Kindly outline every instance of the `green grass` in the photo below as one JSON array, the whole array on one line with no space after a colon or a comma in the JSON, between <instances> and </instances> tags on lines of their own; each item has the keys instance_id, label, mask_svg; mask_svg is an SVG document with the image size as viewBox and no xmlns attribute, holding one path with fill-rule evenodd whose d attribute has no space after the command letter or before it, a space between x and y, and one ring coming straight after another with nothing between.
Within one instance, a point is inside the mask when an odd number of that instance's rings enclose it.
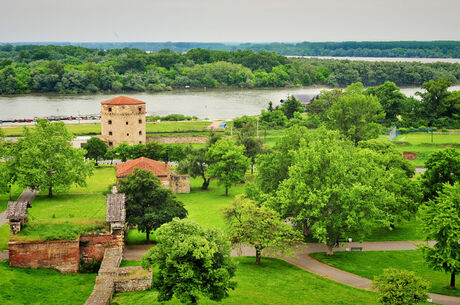
<instances>
[{"instance_id":1,"label":"green grass","mask_svg":"<svg viewBox=\"0 0 460 305\"><path fill-rule=\"evenodd\" d=\"M8 244L10 236L9 225L8 223L7 223L2 226L0 226L0 251L2 251L8 249Z\"/></svg>"},{"instance_id":2,"label":"green grass","mask_svg":"<svg viewBox=\"0 0 460 305\"><path fill-rule=\"evenodd\" d=\"M431 134L424 132L418 132L412 133L398 135L394 142L397 150L401 152L412 152L417 154L417 158L410 161L416 166L423 167L427 159L428 155L436 151L442 150L446 148L451 146L458 147L460 146L460 134L433 134L433 143L431 143Z\"/></svg>"},{"instance_id":3,"label":"green grass","mask_svg":"<svg viewBox=\"0 0 460 305\"><path fill-rule=\"evenodd\" d=\"M124 260L123 259L120 265L120 267L137 266L141 266L141 261Z\"/></svg>"},{"instance_id":4,"label":"green grass","mask_svg":"<svg viewBox=\"0 0 460 305\"><path fill-rule=\"evenodd\" d=\"M159 132L176 132L197 131L201 131L211 124L210 122L198 121L186 121L174 122L164 121L159 123L147 122L146 125L146 130L148 133ZM69 131L75 135L95 135L101 133L101 127L100 123L81 123L79 124L67 124L66 127ZM0 127L2 129L6 136L23 136L23 126L13 126L11 127ZM34 128L32 125L30 128Z\"/></svg>"},{"instance_id":5,"label":"green grass","mask_svg":"<svg viewBox=\"0 0 460 305\"><path fill-rule=\"evenodd\" d=\"M98 165L100 166L95 167L94 174L90 177L87 178L87 186L83 187L76 186L72 186L68 192L69 193L100 193L108 191L108 187L116 182L116 172L114 166L104 166Z\"/></svg>"},{"instance_id":6,"label":"green grass","mask_svg":"<svg viewBox=\"0 0 460 305\"><path fill-rule=\"evenodd\" d=\"M374 276L382 274L384 269L389 268L404 269L415 272L419 276L430 282L432 286L430 291L436 293L449 295L460 296L460 288L453 290L449 290L450 275L443 272L433 270L428 267L422 255L421 251L415 250L410 251L396 251L362 252L337 252L332 256L328 256L323 253L315 253L311 254L312 257L322 262L335 267L373 280ZM457 278L457 284L460 282Z\"/></svg>"},{"instance_id":7,"label":"green grass","mask_svg":"<svg viewBox=\"0 0 460 305\"><path fill-rule=\"evenodd\" d=\"M33 305L37 304L56 305L64 304L69 305L80 305L84 303L91 293L93 289L96 274L62 274L56 270L39 269L13 268L8 266L8 261L0 262L0 304L5 305Z\"/></svg>"},{"instance_id":8,"label":"green grass","mask_svg":"<svg viewBox=\"0 0 460 305\"><path fill-rule=\"evenodd\" d=\"M235 279L238 284L236 289L230 292L229 297L218 303L202 298L198 304L233 304L237 305L244 304L311 304L377 304L376 293L349 287L302 270L281 260L264 258L260 266L255 265L253 257L233 258L238 264ZM127 305L148 304L180 304L176 299L162 303L156 301L157 293L154 289L149 291L115 294L111 304Z\"/></svg>"},{"instance_id":9,"label":"green grass","mask_svg":"<svg viewBox=\"0 0 460 305\"><path fill-rule=\"evenodd\" d=\"M217 180L212 180L208 190L201 190L202 179L198 178L191 178L191 193L187 194L176 194L177 198L184 203L184 205L188 212L188 218L197 222L205 227L217 227L225 230L225 225L223 217L223 208L231 204L235 196L242 193L244 189L244 184L240 185L234 186L229 189L229 196L225 196L225 188L221 185L219 185ZM145 233L140 232L136 229L132 229L128 232L126 242L129 244L140 244L145 243ZM151 240L154 240L154 235L151 235Z\"/></svg>"},{"instance_id":10,"label":"green grass","mask_svg":"<svg viewBox=\"0 0 460 305\"><path fill-rule=\"evenodd\" d=\"M368 237L363 240L367 241L394 241L417 240L423 240L424 238L423 232L421 230L421 224L419 219L414 217L410 220L397 225L396 225L395 229L391 230L388 228L381 228L377 229Z\"/></svg>"}]
</instances>

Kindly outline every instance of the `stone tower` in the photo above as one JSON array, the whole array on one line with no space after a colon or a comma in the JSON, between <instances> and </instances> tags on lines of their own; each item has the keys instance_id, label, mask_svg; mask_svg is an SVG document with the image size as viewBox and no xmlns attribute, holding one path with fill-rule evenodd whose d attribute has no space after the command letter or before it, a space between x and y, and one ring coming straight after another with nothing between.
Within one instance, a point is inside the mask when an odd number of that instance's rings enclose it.
<instances>
[{"instance_id":1,"label":"stone tower","mask_svg":"<svg viewBox=\"0 0 460 305\"><path fill-rule=\"evenodd\" d=\"M101 102L101 127L102 137L107 143L109 147L116 146L123 142L131 145L146 142L146 127L145 118L146 110L145 102L124 96L119 96L114 98Z\"/></svg>"}]
</instances>

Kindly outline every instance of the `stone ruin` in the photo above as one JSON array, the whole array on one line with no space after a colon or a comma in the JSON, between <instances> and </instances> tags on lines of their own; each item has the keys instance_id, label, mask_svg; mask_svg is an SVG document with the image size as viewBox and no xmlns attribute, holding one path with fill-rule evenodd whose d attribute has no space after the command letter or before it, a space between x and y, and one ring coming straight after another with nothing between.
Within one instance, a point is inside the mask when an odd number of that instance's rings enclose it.
<instances>
[{"instance_id":1,"label":"stone ruin","mask_svg":"<svg viewBox=\"0 0 460 305\"><path fill-rule=\"evenodd\" d=\"M10 231L13 236L22 230L22 225L26 222L27 218L27 208L31 207L29 202L25 201L9 201L8 206L6 212L6 217L10 226Z\"/></svg>"},{"instance_id":2,"label":"stone ruin","mask_svg":"<svg viewBox=\"0 0 460 305\"><path fill-rule=\"evenodd\" d=\"M113 193L115 194L108 194L106 200L106 221L110 226L111 234L116 234L124 230L126 218L125 199L125 194Z\"/></svg>"}]
</instances>

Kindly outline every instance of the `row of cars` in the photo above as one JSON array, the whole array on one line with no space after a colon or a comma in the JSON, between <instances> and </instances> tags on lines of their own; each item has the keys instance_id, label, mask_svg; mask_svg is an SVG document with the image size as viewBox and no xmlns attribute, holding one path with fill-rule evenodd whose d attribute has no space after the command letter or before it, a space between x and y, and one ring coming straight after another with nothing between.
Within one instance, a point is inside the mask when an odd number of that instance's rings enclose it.
<instances>
[{"instance_id":1,"label":"row of cars","mask_svg":"<svg viewBox=\"0 0 460 305\"><path fill-rule=\"evenodd\" d=\"M50 121L68 121L85 120L89 120L93 121L96 120L100 120L101 116L99 114L95 115L73 116L53 116L43 117L41 118L46 119ZM8 119L0 120L0 124L11 123L32 123L39 119L41 119L37 117L36 117L32 119Z\"/></svg>"}]
</instances>

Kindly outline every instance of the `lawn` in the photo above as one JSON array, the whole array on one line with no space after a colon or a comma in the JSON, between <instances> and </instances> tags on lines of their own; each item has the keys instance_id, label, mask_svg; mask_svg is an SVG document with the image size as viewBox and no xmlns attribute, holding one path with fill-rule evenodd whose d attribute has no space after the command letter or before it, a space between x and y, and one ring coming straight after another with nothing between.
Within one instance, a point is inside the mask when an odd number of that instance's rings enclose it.
<instances>
[{"instance_id":1,"label":"lawn","mask_svg":"<svg viewBox=\"0 0 460 305\"><path fill-rule=\"evenodd\" d=\"M406 269L414 272L419 276L430 282L432 286L430 291L436 293L449 295L460 296L460 288L453 290L449 290L450 275L439 271L434 271L428 267L422 255L422 251L413 250L411 251L392 251L346 252L335 252L333 256L328 256L323 253L315 253L309 254L314 258L322 262L340 269L371 279L378 275L382 274L384 269L389 268ZM457 278L457 284L460 282Z\"/></svg>"},{"instance_id":2,"label":"lawn","mask_svg":"<svg viewBox=\"0 0 460 305\"><path fill-rule=\"evenodd\" d=\"M433 134L433 143L431 143L431 134L424 132L417 132L415 133L411 133L398 135L394 142L396 145L396 149L402 153L405 152L413 152L417 154L417 158L411 161L414 165L419 167L423 167L427 159L428 155L436 151L444 149L447 147L460 147L460 134Z\"/></svg>"},{"instance_id":3,"label":"lawn","mask_svg":"<svg viewBox=\"0 0 460 305\"><path fill-rule=\"evenodd\" d=\"M235 280L238 284L236 289L230 292L230 296L219 303L224 304L300 304L377 304L375 293L346 286L302 270L281 260L264 258L260 266L255 265L253 257L233 258L238 264ZM157 293L154 289L149 291L115 294L111 304L127 305L148 304L180 304L176 299L162 303L156 301ZM203 298L198 304L218 304Z\"/></svg>"},{"instance_id":4,"label":"lawn","mask_svg":"<svg viewBox=\"0 0 460 305\"><path fill-rule=\"evenodd\" d=\"M80 305L84 303L91 293L93 289L96 274L62 274L58 271L46 269L13 268L8 266L8 261L0 262L0 275L1 279L0 286L0 304L5 305L15 305L22 304L26 305L39 304L53 305L56 304Z\"/></svg>"},{"instance_id":5,"label":"lawn","mask_svg":"<svg viewBox=\"0 0 460 305\"><path fill-rule=\"evenodd\" d=\"M217 180L212 180L208 190L201 190L202 179L198 178L191 178L191 193L187 194L176 194L178 199L183 202L188 212L188 218L193 220L206 227L217 227L225 230L225 225L223 217L222 209L232 203L235 196L242 193L244 190L244 184L239 185L229 188L229 196L225 196L225 188L221 185L219 185ZM140 232L135 229L133 229L128 232L126 240L128 244L140 244L145 242L145 233ZM153 241L155 236L150 236Z\"/></svg>"},{"instance_id":6,"label":"lawn","mask_svg":"<svg viewBox=\"0 0 460 305\"><path fill-rule=\"evenodd\" d=\"M421 224L419 218L414 217L410 220L396 225L394 229L390 230L389 228L379 228L375 230L370 236L364 239L366 241L394 241L417 240L423 240L424 238L423 232L421 230Z\"/></svg>"},{"instance_id":7,"label":"lawn","mask_svg":"<svg viewBox=\"0 0 460 305\"><path fill-rule=\"evenodd\" d=\"M202 131L211 124L210 122L200 121L182 121L178 122L170 121L163 121L158 123L156 122L146 122L146 129L147 133L162 132L175 132L198 131ZM66 124L67 129L75 135L95 135L101 133L101 127L100 123L82 123L78 124ZM6 136L23 136L23 126L8 126L6 127L0 127L4 132ZM32 125L30 128L34 128Z\"/></svg>"},{"instance_id":8,"label":"lawn","mask_svg":"<svg viewBox=\"0 0 460 305\"><path fill-rule=\"evenodd\" d=\"M8 248L8 244L10 236L10 231L9 224L7 223L1 226L0 227L0 251L7 250Z\"/></svg>"}]
</instances>

